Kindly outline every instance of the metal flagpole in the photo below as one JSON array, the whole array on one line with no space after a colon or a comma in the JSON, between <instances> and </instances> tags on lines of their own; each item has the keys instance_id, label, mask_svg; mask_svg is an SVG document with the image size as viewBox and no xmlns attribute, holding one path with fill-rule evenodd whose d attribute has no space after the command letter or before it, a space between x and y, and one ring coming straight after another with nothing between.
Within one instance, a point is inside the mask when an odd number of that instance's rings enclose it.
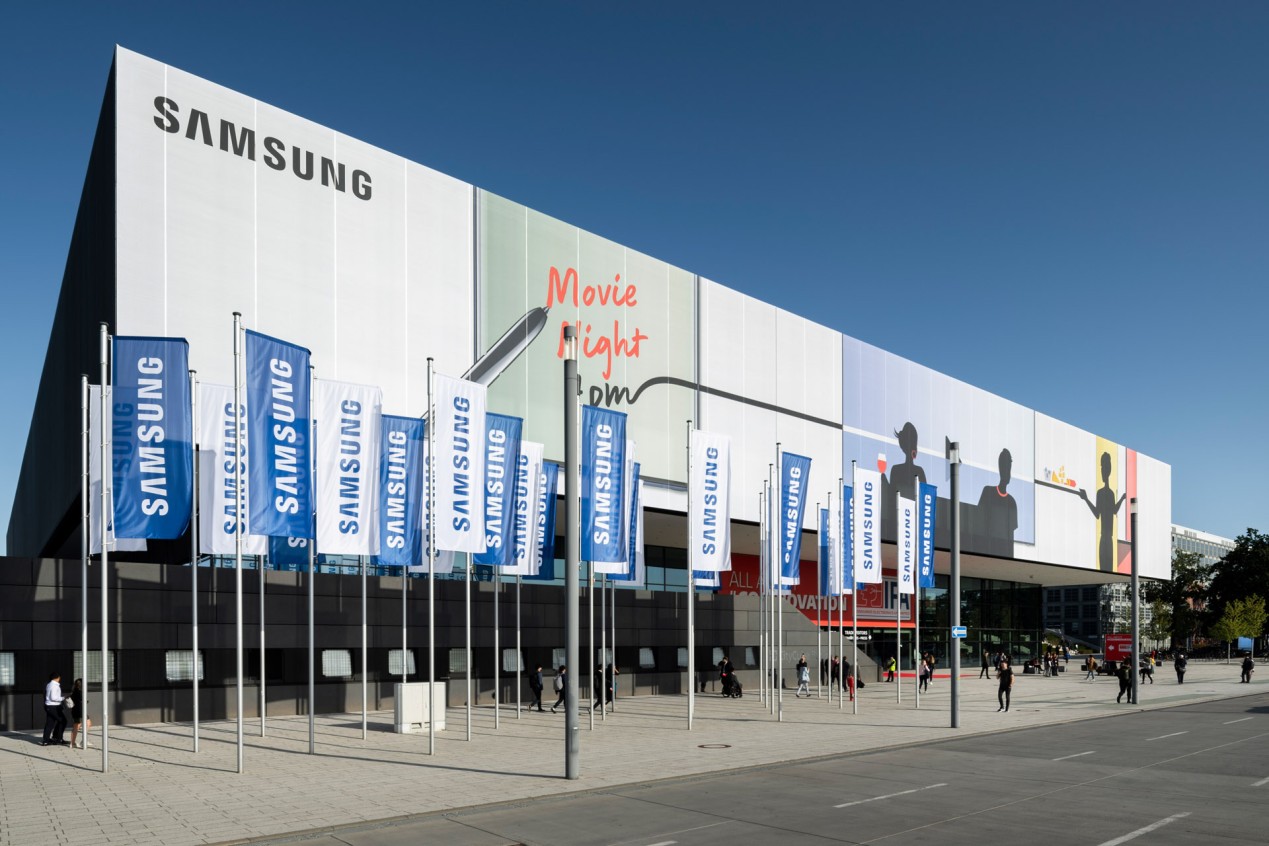
<instances>
[{"instance_id":1,"label":"metal flagpole","mask_svg":"<svg viewBox=\"0 0 1269 846\"><path fill-rule=\"evenodd\" d=\"M362 740L368 739L368 637L367 598L367 556L358 556L361 579L361 662Z\"/></svg>"},{"instance_id":2,"label":"metal flagpole","mask_svg":"<svg viewBox=\"0 0 1269 846\"><path fill-rule=\"evenodd\" d=\"M758 661L760 674L759 685L759 701L765 705L766 699L766 685L765 681L767 672L766 663L766 581L765 502L765 483L764 490L759 493L759 506L758 510L759 520L759 571L758 585L759 640Z\"/></svg>"},{"instance_id":3,"label":"metal flagpole","mask_svg":"<svg viewBox=\"0 0 1269 846\"><path fill-rule=\"evenodd\" d=\"M465 611L465 662L466 671L465 676L466 698L466 740L470 742L472 737L473 683L472 685L473 670L471 636L471 619L472 615L471 594L471 588L473 564L473 556L468 552L465 556L465 574L464 589Z\"/></svg>"},{"instance_id":4,"label":"metal flagpole","mask_svg":"<svg viewBox=\"0 0 1269 846\"><path fill-rule=\"evenodd\" d=\"M779 680L777 663L778 653L776 618L776 605L779 600L778 559L774 553L776 530L774 522L774 504L777 494L772 484L773 465L769 464L766 502L766 518L767 522L766 551L768 562L768 652L769 692L768 703L770 716L776 716L776 703Z\"/></svg>"},{"instance_id":5,"label":"metal flagpole","mask_svg":"<svg viewBox=\"0 0 1269 846\"><path fill-rule=\"evenodd\" d=\"M88 376L81 373L81 592L81 666L80 675L82 679L81 688L77 695L83 700L80 705L86 715L88 711L88 625L89 537L90 529L88 512L89 506L89 399ZM80 742L80 749L87 749L87 723L85 719ZM195 751L197 751L197 719L195 719Z\"/></svg>"},{"instance_id":6,"label":"metal flagpole","mask_svg":"<svg viewBox=\"0 0 1269 846\"><path fill-rule=\"evenodd\" d=\"M895 601L896 609L896 660L896 704L901 703L902 673L902 649L901 626L901 597L898 573L896 569Z\"/></svg>"},{"instance_id":7,"label":"metal flagpole","mask_svg":"<svg viewBox=\"0 0 1269 846\"><path fill-rule=\"evenodd\" d=\"M692 421L688 419L687 424L687 469L686 473L687 491L687 523L688 529L687 580L687 666L688 674L687 728L691 732L693 723L696 686L694 620L695 591L693 563L692 533L693 507L691 464Z\"/></svg>"},{"instance_id":8,"label":"metal flagpole","mask_svg":"<svg viewBox=\"0 0 1269 846\"><path fill-rule=\"evenodd\" d=\"M107 325L103 321L100 325L100 407L99 414L100 442L101 514L100 524L101 546L100 560L101 564L101 637L102 755L101 772L108 773L108 729L109 721L108 656L108 583L107 576L108 554L108 532L113 516L110 497L112 476L107 473L110 442L108 436L110 430L108 369L109 337ZM85 666L84 675L86 688L88 674Z\"/></svg>"},{"instance_id":9,"label":"metal flagpole","mask_svg":"<svg viewBox=\"0 0 1269 846\"><path fill-rule=\"evenodd\" d=\"M199 545L199 464L197 442L193 451L192 502L190 526L191 546L191 611L192 633L192 713L193 719L192 732L193 750L196 754L199 750L199 707L201 662L199 656L198 585ZM191 419L193 427L197 428L198 414L197 394L198 384L196 370L189 370L189 378L191 401Z\"/></svg>"},{"instance_id":10,"label":"metal flagpole","mask_svg":"<svg viewBox=\"0 0 1269 846\"><path fill-rule=\"evenodd\" d=\"M779 684L778 691L778 720L782 722L783 718L783 648L784 644L783 631L783 610L785 605L784 580L782 569L782 556L775 556L774 560L777 566L778 604L777 608L778 613L777 662ZM783 507L782 470L782 444L777 441L777 460L775 476L775 484L779 487L780 493L773 497L773 503L780 503L773 510L773 516L779 513L779 508ZM778 533L773 533L773 537L779 537ZM773 519L773 529L777 521Z\"/></svg>"},{"instance_id":11,"label":"metal flagpole","mask_svg":"<svg viewBox=\"0 0 1269 846\"><path fill-rule=\"evenodd\" d=\"M522 705L521 696L522 683L521 678L522 667L521 634L521 574L516 574L516 600L515 607L516 629L516 659L515 663L516 715L517 719L521 719L521 709Z\"/></svg>"},{"instance_id":12,"label":"metal flagpole","mask_svg":"<svg viewBox=\"0 0 1269 846\"><path fill-rule=\"evenodd\" d=\"M308 713L309 754L315 754L315 619L315 538L309 538L306 543L308 558L308 583L307 587L308 617ZM314 432L312 415L310 415L308 438L310 444L314 443ZM313 377L314 367L309 365L309 396L312 396ZM314 451L309 449L311 473Z\"/></svg>"},{"instance_id":13,"label":"metal flagpole","mask_svg":"<svg viewBox=\"0 0 1269 846\"><path fill-rule=\"evenodd\" d=\"M408 632L407 628L408 620L408 564L403 564L401 569L402 579L402 593L401 597L402 617L401 681L402 685L407 684L409 669Z\"/></svg>"},{"instance_id":14,"label":"metal flagpole","mask_svg":"<svg viewBox=\"0 0 1269 846\"><path fill-rule=\"evenodd\" d=\"M1130 527L1131 541L1130 548L1131 570L1131 603L1132 619L1131 632L1132 638L1131 661L1131 686L1130 691L1132 704L1139 704L1140 680L1140 603L1137 531L1138 519L1138 497L1132 497L1129 503L1130 511ZM1057 669L1055 661L1055 674Z\"/></svg>"},{"instance_id":15,"label":"metal flagpole","mask_svg":"<svg viewBox=\"0 0 1269 846\"><path fill-rule=\"evenodd\" d=\"M235 621L236 643L236 738L237 772L241 774L244 770L243 678L244 669L243 617L242 588L243 584L242 565L242 531L239 530L246 521L243 512L241 461L236 461L234 473L235 487L235 514L238 521L234 535L235 543ZM234 328L233 348L234 352L234 421L236 444L241 450L242 440L242 423L241 419L242 399L242 337L241 312L233 312Z\"/></svg>"},{"instance_id":16,"label":"metal flagpole","mask_svg":"<svg viewBox=\"0 0 1269 846\"><path fill-rule=\"evenodd\" d=\"M851 547L852 553L850 571L851 578L852 616L852 671L855 684L852 713L857 715L860 695L858 681L858 634L857 621L858 599L858 585L855 572L855 558L857 537L855 533L857 516L852 507L851 512L852 516L850 530L852 540ZM856 488L857 484L856 473L857 462L852 459L852 493Z\"/></svg>"},{"instance_id":17,"label":"metal flagpole","mask_svg":"<svg viewBox=\"0 0 1269 846\"><path fill-rule=\"evenodd\" d=\"M435 585L435 533L434 502L435 475L434 471L435 433L436 420L433 396L434 361L432 357L427 357L427 398L428 416L426 430L428 449L425 471L427 475L427 493L428 585L428 670L429 683L427 691L428 701L428 717L429 755L435 755L435 725L436 721L435 704L435 605L434 601Z\"/></svg>"},{"instance_id":18,"label":"metal flagpole","mask_svg":"<svg viewBox=\"0 0 1269 846\"><path fill-rule=\"evenodd\" d=\"M267 708L266 687L266 644L265 621L265 560L263 555L254 557L259 571L259 702L260 736L266 737L266 712Z\"/></svg>"},{"instance_id":19,"label":"metal flagpole","mask_svg":"<svg viewBox=\"0 0 1269 846\"><path fill-rule=\"evenodd\" d=\"M834 555L833 566L837 576L838 634L839 675L838 686L839 711L844 708L845 690L848 684L845 667L844 638L844 607L846 592L845 580L847 573L844 559L847 539L850 529L845 522L846 505L843 493L839 498L839 508L837 516L840 555ZM843 491L843 479L839 477L837 485L837 491ZM851 672L854 673L854 662L851 663Z\"/></svg>"},{"instance_id":20,"label":"metal flagpole","mask_svg":"<svg viewBox=\"0 0 1269 846\"><path fill-rule=\"evenodd\" d=\"M612 605L610 617L611 635L611 652L613 672L611 679L612 688L611 692L612 700L611 707L614 714L617 695L615 677L617 671L616 660L616 584L609 579L609 594ZM627 563L633 570L634 562L632 561ZM633 544L633 537L630 542Z\"/></svg>"},{"instance_id":21,"label":"metal flagpole","mask_svg":"<svg viewBox=\"0 0 1269 846\"><path fill-rule=\"evenodd\" d=\"M960 467L959 444L948 440L946 444L950 473L951 512L950 589L949 599L950 615L950 625L957 628L960 624L960 535L959 512L959 473ZM957 642L951 650L950 719L950 728L959 728L959 688L960 646Z\"/></svg>"},{"instance_id":22,"label":"metal flagpole","mask_svg":"<svg viewBox=\"0 0 1269 846\"><path fill-rule=\"evenodd\" d=\"M608 663L607 632L607 575L600 573L600 631L601 635L600 688L600 704L601 722L606 721L607 705L607 686L608 680L607 667Z\"/></svg>"},{"instance_id":23,"label":"metal flagpole","mask_svg":"<svg viewBox=\"0 0 1269 846\"><path fill-rule=\"evenodd\" d=\"M817 556L818 560L817 565L816 628L816 698L819 699L822 695L820 678L821 658L821 635L823 626L822 615L822 595L826 589L826 583L825 563L823 559L824 544L827 538L817 538ZM817 501L815 515L817 529L819 528L821 511L820 505ZM831 510L831 493L829 502Z\"/></svg>"},{"instance_id":24,"label":"metal flagpole","mask_svg":"<svg viewBox=\"0 0 1269 846\"><path fill-rule=\"evenodd\" d=\"M915 579L913 598L915 603L914 612L914 631L913 646L918 662L916 676L916 687L914 696L915 708L919 710L920 706L921 678L925 670L924 655L921 649L920 632L920 608L921 588L920 565L920 545L918 532L918 540L914 542L913 552L914 554L913 567ZM919 525L920 491L920 478L914 478L914 505L917 511ZM930 667L931 679L934 667Z\"/></svg>"},{"instance_id":25,"label":"metal flagpole","mask_svg":"<svg viewBox=\"0 0 1269 846\"><path fill-rule=\"evenodd\" d=\"M587 593L589 608L589 620L588 653L590 657L588 677L590 684L590 690L593 695L595 688L594 666L595 662L594 613L594 562L587 561ZM588 708L589 720L589 731L594 729L594 709L593 705Z\"/></svg>"},{"instance_id":26,"label":"metal flagpole","mask_svg":"<svg viewBox=\"0 0 1269 846\"><path fill-rule=\"evenodd\" d=\"M563 327L565 357L563 395L565 496L565 580L566 584L565 615L565 778L571 780L578 780L580 739L578 730L579 628L580 607L579 586L579 538L580 516L578 402L580 383L578 374L576 327L570 323Z\"/></svg>"},{"instance_id":27,"label":"metal flagpole","mask_svg":"<svg viewBox=\"0 0 1269 846\"><path fill-rule=\"evenodd\" d=\"M498 568L496 564L491 567L493 583L493 622L494 646L493 687L494 725L495 729L500 728L500 666L501 662L499 596L501 589L501 580Z\"/></svg>"}]
</instances>

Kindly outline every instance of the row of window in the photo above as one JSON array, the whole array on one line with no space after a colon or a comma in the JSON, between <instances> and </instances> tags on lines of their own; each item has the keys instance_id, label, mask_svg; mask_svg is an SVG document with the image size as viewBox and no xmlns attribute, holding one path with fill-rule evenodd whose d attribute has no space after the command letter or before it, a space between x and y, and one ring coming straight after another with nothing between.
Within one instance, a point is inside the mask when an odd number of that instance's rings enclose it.
<instances>
[{"instance_id":1,"label":"row of window","mask_svg":"<svg viewBox=\"0 0 1269 846\"><path fill-rule=\"evenodd\" d=\"M1099 586L1086 586L1061 589L1057 588L1046 589L1046 602L1051 603L1065 602L1069 603L1097 601L1099 597Z\"/></svg>"},{"instance_id":2,"label":"row of window","mask_svg":"<svg viewBox=\"0 0 1269 846\"><path fill-rule=\"evenodd\" d=\"M165 678L168 683L192 683L196 670L199 681L204 680L204 661L201 649L196 664L192 650L166 650L165 655ZM354 675L354 649L322 649L320 653L321 677L332 679L351 679ZM88 673L83 672L83 654L77 650L74 654L72 678L85 678L88 685L101 685L102 654L99 650L88 652ZM14 652L0 652L0 688L15 685L16 657ZM523 655L512 648L502 650L502 671L509 674L526 670ZM467 671L467 651L461 648L447 650L449 674L461 674ZM638 669L651 671L657 668L656 653L652 647L638 647ZM388 654L388 676L402 676L403 649L391 649ZM743 667L757 667L757 647L749 646L743 648ZM404 650L406 675L416 675L415 649ZM565 647L552 648L551 670L565 664ZM116 653L108 652L107 683L115 683ZM595 651L597 663L606 665L613 662L612 648ZM687 647L678 647L676 658L677 669L686 669L688 661ZM712 663L716 666L728 653L721 646L712 649Z\"/></svg>"}]
</instances>

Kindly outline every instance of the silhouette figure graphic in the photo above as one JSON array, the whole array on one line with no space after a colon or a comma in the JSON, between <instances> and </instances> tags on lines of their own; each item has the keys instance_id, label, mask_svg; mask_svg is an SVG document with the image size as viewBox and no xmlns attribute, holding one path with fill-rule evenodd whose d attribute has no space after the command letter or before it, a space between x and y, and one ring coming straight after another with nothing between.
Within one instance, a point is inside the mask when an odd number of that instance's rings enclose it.
<instances>
[{"instance_id":1,"label":"silhouette figure graphic","mask_svg":"<svg viewBox=\"0 0 1269 846\"><path fill-rule=\"evenodd\" d=\"M975 517L977 530L986 553L1012 555L1014 533L1018 526L1018 510L1015 498L1006 491L1011 478L1012 458L1010 451L1006 448L1000 452L998 463L1000 480L997 486L984 486L981 492Z\"/></svg>"},{"instance_id":2,"label":"silhouette figure graphic","mask_svg":"<svg viewBox=\"0 0 1269 846\"><path fill-rule=\"evenodd\" d=\"M1100 571L1114 572L1114 554L1115 540L1114 519L1126 497L1126 493L1116 500L1114 490L1110 487L1111 457L1108 452L1103 452L1101 459L1101 468L1103 487L1099 488L1096 495L1096 503L1090 501L1084 488L1079 489L1079 494L1094 516L1100 521L1098 562Z\"/></svg>"},{"instance_id":3,"label":"silhouette figure graphic","mask_svg":"<svg viewBox=\"0 0 1269 846\"><path fill-rule=\"evenodd\" d=\"M887 499L893 499L893 492L899 492L909 499L914 496L914 481L926 482L925 470L914 462L918 453L918 433L912 422L906 422L902 428L894 433L904 454L904 461L892 467L889 478L891 494Z\"/></svg>"}]
</instances>

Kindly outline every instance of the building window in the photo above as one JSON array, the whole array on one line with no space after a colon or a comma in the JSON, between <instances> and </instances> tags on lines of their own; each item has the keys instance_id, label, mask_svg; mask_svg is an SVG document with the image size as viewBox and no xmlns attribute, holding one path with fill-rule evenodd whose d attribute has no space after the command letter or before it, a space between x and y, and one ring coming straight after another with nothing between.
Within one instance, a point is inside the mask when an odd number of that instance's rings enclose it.
<instances>
[{"instance_id":1,"label":"building window","mask_svg":"<svg viewBox=\"0 0 1269 846\"><path fill-rule=\"evenodd\" d=\"M73 669L74 678L84 678L84 684L101 684L101 650L88 652L88 673L83 673L83 653L79 651L74 652ZM113 684L115 680L116 660L115 652L111 650L108 654L107 682Z\"/></svg>"},{"instance_id":2,"label":"building window","mask_svg":"<svg viewBox=\"0 0 1269 846\"><path fill-rule=\"evenodd\" d=\"M449 674L467 674L467 657L465 648L450 648L448 658Z\"/></svg>"},{"instance_id":3,"label":"building window","mask_svg":"<svg viewBox=\"0 0 1269 846\"><path fill-rule=\"evenodd\" d=\"M758 666L757 651L757 647L751 646L747 646L745 649L745 667L754 667Z\"/></svg>"},{"instance_id":4,"label":"building window","mask_svg":"<svg viewBox=\"0 0 1269 846\"><path fill-rule=\"evenodd\" d=\"M1051 603L1061 601L1061 590L1057 589L1049 589L1047 592L1047 601Z\"/></svg>"},{"instance_id":5,"label":"building window","mask_svg":"<svg viewBox=\"0 0 1269 846\"><path fill-rule=\"evenodd\" d=\"M394 649L389 651L388 662L388 672L390 676L398 676L402 675L402 649ZM406 658L405 675L409 676L416 674L416 670L414 650L406 650L405 653Z\"/></svg>"},{"instance_id":6,"label":"building window","mask_svg":"<svg viewBox=\"0 0 1269 846\"><path fill-rule=\"evenodd\" d=\"M720 647L714 647L712 653L712 666L718 666L725 656L724 650Z\"/></svg>"},{"instance_id":7,"label":"building window","mask_svg":"<svg viewBox=\"0 0 1269 846\"><path fill-rule=\"evenodd\" d=\"M194 654L192 650L168 650L165 654L165 673L167 682L192 682L194 678ZM201 650L198 657L197 676L199 681L204 680L204 662Z\"/></svg>"},{"instance_id":8,"label":"building window","mask_svg":"<svg viewBox=\"0 0 1269 846\"><path fill-rule=\"evenodd\" d=\"M611 648L606 647L601 650L596 651L597 666L603 666L605 667L612 663L612 652Z\"/></svg>"},{"instance_id":9,"label":"building window","mask_svg":"<svg viewBox=\"0 0 1269 846\"><path fill-rule=\"evenodd\" d=\"M502 668L504 672L509 673L521 672L525 669L522 657L515 648L502 649Z\"/></svg>"},{"instance_id":10,"label":"building window","mask_svg":"<svg viewBox=\"0 0 1269 846\"><path fill-rule=\"evenodd\" d=\"M558 670L559 667L565 665L566 648L552 648L552 665L554 669Z\"/></svg>"},{"instance_id":11,"label":"building window","mask_svg":"<svg viewBox=\"0 0 1269 846\"><path fill-rule=\"evenodd\" d=\"M647 647L639 647L639 668L645 670L654 670L656 666L654 649Z\"/></svg>"},{"instance_id":12,"label":"building window","mask_svg":"<svg viewBox=\"0 0 1269 846\"><path fill-rule=\"evenodd\" d=\"M1065 591L1065 602L1079 602L1080 590L1077 588L1067 588Z\"/></svg>"},{"instance_id":13,"label":"building window","mask_svg":"<svg viewBox=\"0 0 1269 846\"><path fill-rule=\"evenodd\" d=\"M688 665L688 651L686 647L677 647L677 666L681 669L686 669Z\"/></svg>"},{"instance_id":14,"label":"building window","mask_svg":"<svg viewBox=\"0 0 1269 846\"><path fill-rule=\"evenodd\" d=\"M15 683L15 653L11 652L0 652L0 687L7 686L13 686Z\"/></svg>"},{"instance_id":15,"label":"building window","mask_svg":"<svg viewBox=\"0 0 1269 846\"><path fill-rule=\"evenodd\" d=\"M346 649L324 649L322 653L322 676L328 678L340 678L347 679L352 677L353 673L351 651Z\"/></svg>"},{"instance_id":16,"label":"building window","mask_svg":"<svg viewBox=\"0 0 1269 846\"><path fill-rule=\"evenodd\" d=\"M1098 591L1097 587L1086 587L1082 589L1082 601L1086 602L1097 601L1098 597Z\"/></svg>"},{"instance_id":17,"label":"building window","mask_svg":"<svg viewBox=\"0 0 1269 846\"><path fill-rule=\"evenodd\" d=\"M1095 604L1087 604L1082 607L1082 619L1087 620L1096 620L1098 617L1098 606Z\"/></svg>"}]
</instances>

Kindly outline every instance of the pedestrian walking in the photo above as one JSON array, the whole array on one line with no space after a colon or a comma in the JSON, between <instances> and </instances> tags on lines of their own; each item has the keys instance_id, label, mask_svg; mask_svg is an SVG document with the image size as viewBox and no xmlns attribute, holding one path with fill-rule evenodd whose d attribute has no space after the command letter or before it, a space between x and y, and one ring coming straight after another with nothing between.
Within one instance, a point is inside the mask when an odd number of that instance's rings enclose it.
<instances>
[{"instance_id":1,"label":"pedestrian walking","mask_svg":"<svg viewBox=\"0 0 1269 846\"><path fill-rule=\"evenodd\" d=\"M56 672L50 674L45 690L44 708L46 715L46 722L43 732L42 746L55 745L67 745L63 736L67 722L63 703L64 699L60 684L60 673Z\"/></svg>"},{"instance_id":2,"label":"pedestrian walking","mask_svg":"<svg viewBox=\"0 0 1269 846\"><path fill-rule=\"evenodd\" d=\"M928 691L929 686L933 673L933 658L928 653L921 657L919 672L919 689L922 691Z\"/></svg>"},{"instance_id":3,"label":"pedestrian walking","mask_svg":"<svg viewBox=\"0 0 1269 846\"><path fill-rule=\"evenodd\" d=\"M799 698L804 695L810 698L809 685L809 668L805 654L802 654L796 665L796 669L798 681L798 686L794 696Z\"/></svg>"},{"instance_id":4,"label":"pedestrian walking","mask_svg":"<svg viewBox=\"0 0 1269 846\"><path fill-rule=\"evenodd\" d=\"M542 665L536 665L536 669L529 677L529 685L533 694L533 701L529 706L529 710L534 710L536 705L536 710L540 712L544 712L542 705L543 682Z\"/></svg>"},{"instance_id":5,"label":"pedestrian walking","mask_svg":"<svg viewBox=\"0 0 1269 846\"><path fill-rule=\"evenodd\" d=\"M1003 711L1008 712L1011 701L1011 692L1014 676L1013 672L1009 665L1007 660L1002 660L998 672L998 678L999 682L998 691L998 699L999 705L998 712Z\"/></svg>"},{"instance_id":6,"label":"pedestrian walking","mask_svg":"<svg viewBox=\"0 0 1269 846\"><path fill-rule=\"evenodd\" d=\"M1129 705L1131 701L1132 670L1130 664L1126 661L1121 661L1116 673L1119 683L1119 691L1116 699L1117 703L1121 702L1123 697L1127 694L1129 698Z\"/></svg>"},{"instance_id":7,"label":"pedestrian walking","mask_svg":"<svg viewBox=\"0 0 1269 846\"><path fill-rule=\"evenodd\" d=\"M988 652L985 649L981 651L981 666L979 679L987 678L990 679L990 673L991 665Z\"/></svg>"},{"instance_id":8,"label":"pedestrian walking","mask_svg":"<svg viewBox=\"0 0 1269 846\"><path fill-rule=\"evenodd\" d=\"M830 680L829 671L830 661L828 657L821 658L820 675L820 680L821 686L828 686Z\"/></svg>"},{"instance_id":9,"label":"pedestrian walking","mask_svg":"<svg viewBox=\"0 0 1269 846\"><path fill-rule=\"evenodd\" d=\"M1097 664L1095 658L1090 654L1085 661L1085 672L1086 670L1085 680L1095 680L1096 678Z\"/></svg>"},{"instance_id":10,"label":"pedestrian walking","mask_svg":"<svg viewBox=\"0 0 1269 846\"><path fill-rule=\"evenodd\" d=\"M87 742L87 734L91 726L91 720L85 717L85 700L82 679L75 679L71 695L63 703L70 707L72 716L72 735L70 743L73 748L77 748L76 743L81 729L85 734L84 746L88 747L92 745Z\"/></svg>"},{"instance_id":11,"label":"pedestrian walking","mask_svg":"<svg viewBox=\"0 0 1269 846\"><path fill-rule=\"evenodd\" d=\"M1152 657L1147 656L1141 660L1140 678L1140 682L1144 683L1147 681L1153 685L1153 678L1154 662Z\"/></svg>"},{"instance_id":12,"label":"pedestrian walking","mask_svg":"<svg viewBox=\"0 0 1269 846\"><path fill-rule=\"evenodd\" d=\"M566 666L561 664L553 682L553 689L557 694L557 699L551 708L551 713L556 713L556 708L564 703L567 686L566 671Z\"/></svg>"},{"instance_id":13,"label":"pedestrian walking","mask_svg":"<svg viewBox=\"0 0 1269 846\"><path fill-rule=\"evenodd\" d=\"M854 701L855 697L855 689L856 681L853 674L853 668L851 662L843 658L841 667L844 680L849 692L849 697L850 701Z\"/></svg>"},{"instance_id":14,"label":"pedestrian walking","mask_svg":"<svg viewBox=\"0 0 1269 846\"><path fill-rule=\"evenodd\" d=\"M834 688L839 685L841 681L841 669L842 663L837 655L833 655L831 660L830 673L831 684Z\"/></svg>"},{"instance_id":15,"label":"pedestrian walking","mask_svg":"<svg viewBox=\"0 0 1269 846\"><path fill-rule=\"evenodd\" d=\"M1174 667L1177 677L1178 684L1183 684L1186 669L1188 662L1184 652L1178 652L1174 660Z\"/></svg>"},{"instance_id":16,"label":"pedestrian walking","mask_svg":"<svg viewBox=\"0 0 1269 846\"><path fill-rule=\"evenodd\" d=\"M1255 667L1254 661L1249 652L1245 656L1241 666L1241 683L1250 683L1252 674Z\"/></svg>"},{"instance_id":17,"label":"pedestrian walking","mask_svg":"<svg viewBox=\"0 0 1269 846\"><path fill-rule=\"evenodd\" d=\"M888 659L886 666L887 677L885 682L889 683L895 681L897 666L897 659L893 656Z\"/></svg>"}]
</instances>

